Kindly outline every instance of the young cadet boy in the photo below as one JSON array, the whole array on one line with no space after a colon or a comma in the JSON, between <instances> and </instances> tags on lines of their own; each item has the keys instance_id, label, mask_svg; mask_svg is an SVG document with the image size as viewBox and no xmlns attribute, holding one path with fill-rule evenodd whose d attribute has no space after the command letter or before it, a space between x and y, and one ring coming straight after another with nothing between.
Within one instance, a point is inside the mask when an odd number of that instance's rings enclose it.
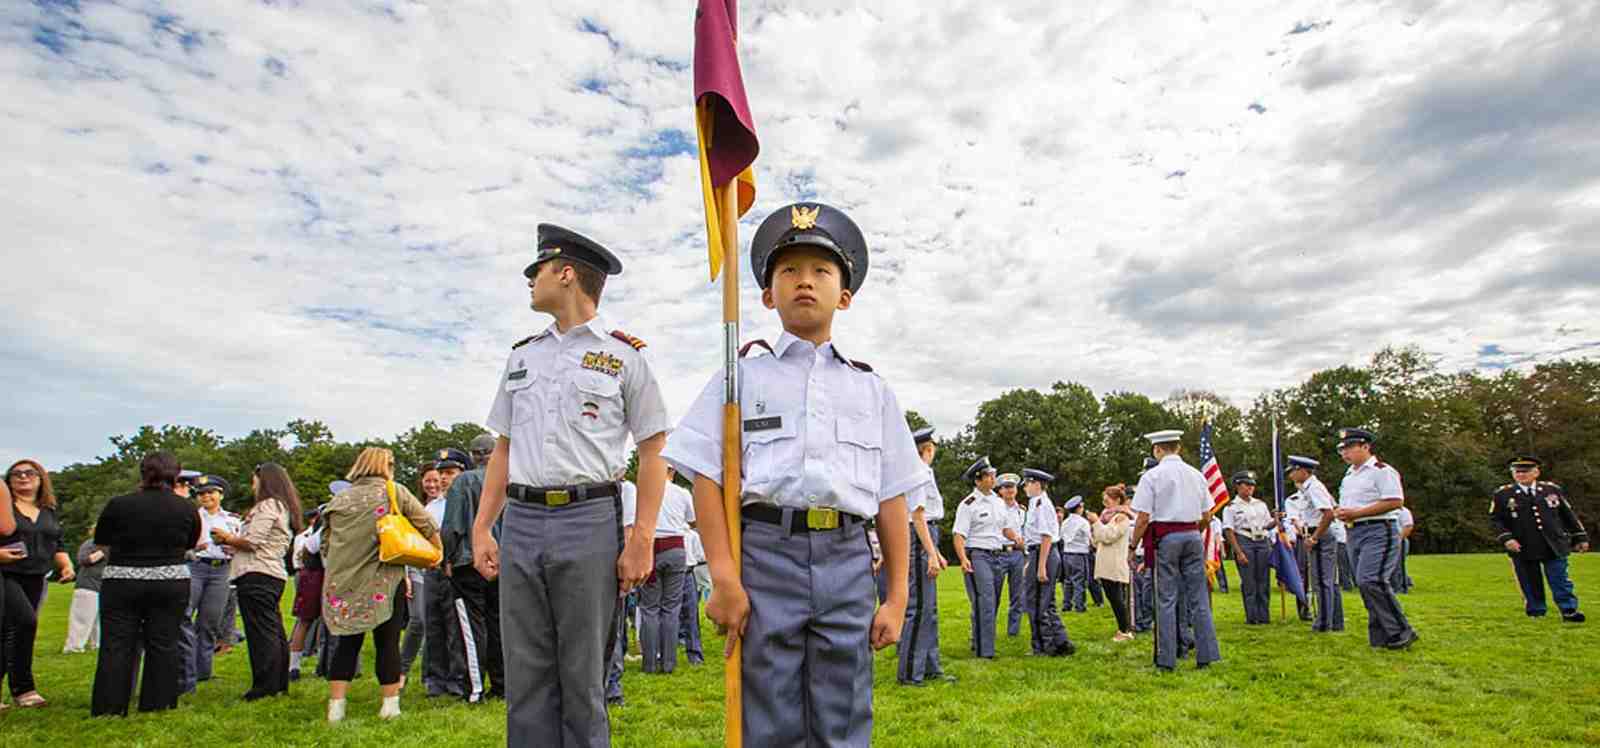
<instances>
[{"instance_id":1,"label":"young cadet boy","mask_svg":"<svg viewBox=\"0 0 1600 748\"><path fill-rule=\"evenodd\" d=\"M485 425L500 434L489 461L471 537L474 566L485 580L499 579L508 745L607 746L611 740L605 700L606 656L621 595L643 582L650 572L656 524L666 478L666 463L659 457L671 422L642 342L610 325L596 313L606 277L621 273L621 262L600 244L559 226L538 226L538 255L525 270L533 309L556 318L548 328L513 345ZM626 441L631 433L639 454L637 516L633 532L625 537L620 474L627 464ZM498 541L493 530L505 511Z\"/></svg>"},{"instance_id":2,"label":"young cadet boy","mask_svg":"<svg viewBox=\"0 0 1600 748\"><path fill-rule=\"evenodd\" d=\"M807 203L784 207L763 221L751 244L751 265L766 307L777 311L785 330L774 347L753 341L770 352L739 361L739 395L743 416L742 574L734 569L722 500L723 374L715 375L668 440L663 456L680 474L693 478L695 507L714 587L706 614L733 640L742 637L743 731L746 745L869 745L872 735L872 651L897 643L907 603L909 522L905 497L927 481L902 409L889 386L866 365L848 359L831 341L835 312L849 309L868 272L867 246L859 229L844 213L826 205ZM865 524L875 516L889 587L885 602L873 614L876 592Z\"/></svg>"}]
</instances>

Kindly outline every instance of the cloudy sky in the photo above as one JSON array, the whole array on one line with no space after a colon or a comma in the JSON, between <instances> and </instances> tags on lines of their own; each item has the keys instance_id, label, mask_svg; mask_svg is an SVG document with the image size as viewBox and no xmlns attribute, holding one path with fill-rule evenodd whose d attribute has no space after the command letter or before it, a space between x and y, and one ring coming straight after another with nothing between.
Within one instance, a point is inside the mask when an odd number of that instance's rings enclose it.
<instances>
[{"instance_id":1,"label":"cloudy sky","mask_svg":"<svg viewBox=\"0 0 1600 748\"><path fill-rule=\"evenodd\" d=\"M1418 343L1451 368L1495 368L1600 352L1600 6L1593 2L938 2L745 2L741 17L743 67L760 140L758 203L741 228L746 238L767 212L798 199L830 202L855 216L876 253L867 286L834 328L842 350L885 374L905 404L953 430L1002 389L1066 380L1163 397L1179 386L1216 390L1244 406L1259 392L1397 344ZM677 414L718 365L719 295L707 281L691 105L692 2L531 2L14 0L0 5L0 237L10 281L0 296L7 416L0 424L0 458L34 455L54 466L108 452L106 437L147 423L188 422L232 436L299 417L325 419L341 439L392 434L424 420L482 422L509 344L549 323L527 308L522 270L539 221L573 226L613 247L628 267L606 290L606 316L645 340ZM759 305L746 273L745 335L775 337L777 320Z\"/></svg>"}]
</instances>

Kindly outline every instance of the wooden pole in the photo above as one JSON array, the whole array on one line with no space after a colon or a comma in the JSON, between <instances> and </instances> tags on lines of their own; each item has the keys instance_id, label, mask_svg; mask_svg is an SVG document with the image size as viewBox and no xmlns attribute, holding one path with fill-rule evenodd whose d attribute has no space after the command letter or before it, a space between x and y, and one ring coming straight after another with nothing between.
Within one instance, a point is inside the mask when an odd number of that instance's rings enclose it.
<instances>
[{"instance_id":1,"label":"wooden pole","mask_svg":"<svg viewBox=\"0 0 1600 748\"><path fill-rule=\"evenodd\" d=\"M723 499L730 551L735 568L742 575L742 544L740 514L740 502L742 491L742 424L739 397L738 365L740 338L739 264L737 182L737 177L716 189L721 223L720 227L723 244L723 300L725 391L723 429ZM742 747L742 640L736 640L725 663L725 745L734 748Z\"/></svg>"}]
</instances>

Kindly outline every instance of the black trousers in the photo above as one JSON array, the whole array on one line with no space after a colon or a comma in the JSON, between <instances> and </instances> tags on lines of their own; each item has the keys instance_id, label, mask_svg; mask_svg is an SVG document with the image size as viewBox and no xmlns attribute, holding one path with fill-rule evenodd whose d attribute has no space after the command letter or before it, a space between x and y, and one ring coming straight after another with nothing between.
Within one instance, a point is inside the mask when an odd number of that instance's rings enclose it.
<instances>
[{"instance_id":1,"label":"black trousers","mask_svg":"<svg viewBox=\"0 0 1600 748\"><path fill-rule=\"evenodd\" d=\"M454 585L446 575L435 569L425 571L425 582L423 586L425 621L423 656L423 680L428 696L446 695L466 696L465 654L462 648Z\"/></svg>"},{"instance_id":2,"label":"black trousers","mask_svg":"<svg viewBox=\"0 0 1600 748\"><path fill-rule=\"evenodd\" d=\"M0 666L0 675L9 675L10 690L15 697L35 690L32 664L38 624L37 610L42 601L45 582L44 574L3 574L3 583L6 588L0 613L5 619L0 656L6 663Z\"/></svg>"},{"instance_id":3,"label":"black trousers","mask_svg":"<svg viewBox=\"0 0 1600 748\"><path fill-rule=\"evenodd\" d=\"M108 579L103 581L100 597L101 644L93 686L91 714L126 716L142 649L144 662L138 709L142 712L176 708L178 702L180 673L179 648L182 621L188 605L190 583L188 579L156 581Z\"/></svg>"},{"instance_id":4,"label":"black trousers","mask_svg":"<svg viewBox=\"0 0 1600 748\"><path fill-rule=\"evenodd\" d=\"M262 696L288 692L288 639L284 628L280 604L286 580L259 573L248 573L235 580L239 610L244 623L252 674L252 685L247 695Z\"/></svg>"},{"instance_id":5,"label":"black trousers","mask_svg":"<svg viewBox=\"0 0 1600 748\"><path fill-rule=\"evenodd\" d=\"M1128 600L1128 584L1101 578L1099 581L1110 604L1120 633L1132 633L1133 629L1127 608Z\"/></svg>"},{"instance_id":6,"label":"black trousers","mask_svg":"<svg viewBox=\"0 0 1600 748\"><path fill-rule=\"evenodd\" d=\"M376 676L380 685L391 685L399 682L401 675L400 639L409 622L409 612L404 593L403 581L389 598L393 601L391 617L371 631L376 651ZM334 636L333 652L329 668L328 679L334 681L349 681L354 677L365 637L364 633Z\"/></svg>"},{"instance_id":7,"label":"black trousers","mask_svg":"<svg viewBox=\"0 0 1600 748\"><path fill-rule=\"evenodd\" d=\"M504 661L502 645L500 619L499 583L485 580L473 566L454 566L450 580L455 590L458 612L466 618L459 626L462 632L463 650L469 646L475 649L477 666L489 682L487 695L494 698L505 698ZM473 658L468 658L467 663L470 670ZM473 693L469 682L468 693Z\"/></svg>"}]
</instances>

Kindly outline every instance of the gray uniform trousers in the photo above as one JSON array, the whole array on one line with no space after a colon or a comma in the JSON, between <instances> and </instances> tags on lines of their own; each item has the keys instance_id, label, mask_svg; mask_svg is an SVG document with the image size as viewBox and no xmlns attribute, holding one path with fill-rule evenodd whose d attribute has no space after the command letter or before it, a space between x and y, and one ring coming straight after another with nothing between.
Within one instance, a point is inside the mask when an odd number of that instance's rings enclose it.
<instances>
[{"instance_id":1,"label":"gray uniform trousers","mask_svg":"<svg viewBox=\"0 0 1600 748\"><path fill-rule=\"evenodd\" d=\"M1157 547L1157 644L1156 665L1169 669L1175 667L1179 652L1179 601L1187 596L1189 605L1188 623L1193 626L1197 664L1208 664L1221 659L1207 593L1202 540L1199 531L1191 530L1167 534L1159 540Z\"/></svg>"},{"instance_id":2,"label":"gray uniform trousers","mask_svg":"<svg viewBox=\"0 0 1600 748\"><path fill-rule=\"evenodd\" d=\"M1036 654L1055 654L1072 649L1070 638L1055 607L1054 593L1056 588L1049 580L1054 579L1060 556L1053 552L1041 554L1041 546L1035 545L1028 552L1024 574L1025 586L1028 597L1027 606L1030 618L1031 649ZM1047 582L1043 583L1037 582L1037 570L1041 555L1044 556Z\"/></svg>"},{"instance_id":3,"label":"gray uniform trousers","mask_svg":"<svg viewBox=\"0 0 1600 748\"><path fill-rule=\"evenodd\" d=\"M623 699L622 679L627 645L627 614L614 615L612 638L612 646L607 648L605 663L606 676L605 689L605 696L608 702ZM626 611L626 598L617 601L619 611Z\"/></svg>"},{"instance_id":4,"label":"gray uniform trousers","mask_svg":"<svg viewBox=\"0 0 1600 748\"><path fill-rule=\"evenodd\" d=\"M940 642L938 600L939 596L937 582L930 580L927 587L929 618L930 641L925 647L927 654L927 660L925 666L925 676L936 678L944 675L940 661ZM929 523L930 538L935 548L940 548L940 528L935 524Z\"/></svg>"},{"instance_id":5,"label":"gray uniform trousers","mask_svg":"<svg viewBox=\"0 0 1600 748\"><path fill-rule=\"evenodd\" d=\"M1236 533L1237 549L1245 555L1246 563L1236 564L1246 620L1246 624L1267 624L1271 621L1270 610L1272 540L1268 538L1254 540Z\"/></svg>"},{"instance_id":6,"label":"gray uniform trousers","mask_svg":"<svg viewBox=\"0 0 1600 748\"><path fill-rule=\"evenodd\" d=\"M1346 591L1353 591L1357 590L1354 578L1354 570L1349 542L1337 542L1338 549L1337 560L1339 571L1339 580L1341 588Z\"/></svg>"},{"instance_id":7,"label":"gray uniform trousers","mask_svg":"<svg viewBox=\"0 0 1600 748\"><path fill-rule=\"evenodd\" d=\"M1062 610L1070 609L1076 612L1084 612L1086 608L1087 585L1092 573L1090 566L1090 555L1086 553L1062 553L1067 583L1064 587Z\"/></svg>"},{"instance_id":8,"label":"gray uniform trousers","mask_svg":"<svg viewBox=\"0 0 1600 748\"><path fill-rule=\"evenodd\" d=\"M970 604L969 623L970 641L969 650L978 657L991 658L995 656L996 611L994 579L998 568L998 552L968 547L967 554L973 569L972 573L963 575Z\"/></svg>"},{"instance_id":9,"label":"gray uniform trousers","mask_svg":"<svg viewBox=\"0 0 1600 748\"><path fill-rule=\"evenodd\" d=\"M928 674L930 649L936 641L934 637L935 626L933 593L937 582L927 577L928 556L913 528L909 561L908 596L905 620L897 649L898 659L897 680L902 683L921 683Z\"/></svg>"},{"instance_id":10,"label":"gray uniform trousers","mask_svg":"<svg viewBox=\"0 0 1600 748\"><path fill-rule=\"evenodd\" d=\"M1344 630L1344 615L1342 603L1342 594L1338 586L1337 558L1339 551L1337 543L1326 537L1310 549L1312 574L1315 584L1317 607L1312 630L1336 632Z\"/></svg>"},{"instance_id":11,"label":"gray uniform trousers","mask_svg":"<svg viewBox=\"0 0 1600 748\"><path fill-rule=\"evenodd\" d=\"M412 583L412 596L407 600L408 622L401 642L401 674L408 674L417 657L423 651L426 629L426 576L421 570L408 569L407 574Z\"/></svg>"},{"instance_id":12,"label":"gray uniform trousers","mask_svg":"<svg viewBox=\"0 0 1600 748\"><path fill-rule=\"evenodd\" d=\"M228 598L228 581L230 566L226 563L215 565L198 559L190 562L190 593L187 610L181 622L179 643L180 675L179 694L195 692L197 681L211 680L213 674L213 657L216 643L227 640L222 638L223 614Z\"/></svg>"},{"instance_id":13,"label":"gray uniform trousers","mask_svg":"<svg viewBox=\"0 0 1600 748\"><path fill-rule=\"evenodd\" d=\"M787 528L762 522L744 521L742 580L751 606L742 650L743 727L746 746L869 746L872 732L873 663L869 634L876 603L871 551L861 522L847 520L839 529L791 533Z\"/></svg>"},{"instance_id":14,"label":"gray uniform trousers","mask_svg":"<svg viewBox=\"0 0 1600 748\"><path fill-rule=\"evenodd\" d=\"M1134 572L1133 578L1135 610L1133 614L1135 624L1133 629L1137 632L1149 631L1154 623L1155 609L1155 600L1153 580L1153 566L1147 566L1143 572Z\"/></svg>"},{"instance_id":15,"label":"gray uniform trousers","mask_svg":"<svg viewBox=\"0 0 1600 748\"><path fill-rule=\"evenodd\" d=\"M1027 561L1023 550L1014 550L997 554L998 567L995 579L995 602L998 609L1002 584L1008 587L1008 603L1007 632L1008 636L1015 636L1019 634L1021 618L1031 597L1024 594L1025 590L1024 573Z\"/></svg>"},{"instance_id":16,"label":"gray uniform trousers","mask_svg":"<svg viewBox=\"0 0 1600 748\"><path fill-rule=\"evenodd\" d=\"M1402 594L1407 594L1412 586L1407 569L1407 562L1409 555L1409 539L1401 538L1399 560L1395 573L1391 580L1391 585L1396 592Z\"/></svg>"},{"instance_id":17,"label":"gray uniform trousers","mask_svg":"<svg viewBox=\"0 0 1600 748\"><path fill-rule=\"evenodd\" d=\"M621 496L551 507L512 500L505 509L501 542L500 609L507 688L507 746L609 746L611 737L605 701L605 653L614 633L618 585L616 564L622 548Z\"/></svg>"},{"instance_id":18,"label":"gray uniform trousers","mask_svg":"<svg viewBox=\"0 0 1600 748\"><path fill-rule=\"evenodd\" d=\"M655 553L653 574L642 588L640 598L641 617L639 639L643 659L642 671L646 673L673 673L677 663L677 645L686 569L686 551L681 546Z\"/></svg>"},{"instance_id":19,"label":"gray uniform trousers","mask_svg":"<svg viewBox=\"0 0 1600 748\"><path fill-rule=\"evenodd\" d=\"M1400 542L1397 522L1390 520L1357 522L1349 531L1349 542L1356 551L1356 579L1369 619L1369 646L1377 647L1400 641L1414 633L1389 582L1399 562Z\"/></svg>"}]
</instances>

